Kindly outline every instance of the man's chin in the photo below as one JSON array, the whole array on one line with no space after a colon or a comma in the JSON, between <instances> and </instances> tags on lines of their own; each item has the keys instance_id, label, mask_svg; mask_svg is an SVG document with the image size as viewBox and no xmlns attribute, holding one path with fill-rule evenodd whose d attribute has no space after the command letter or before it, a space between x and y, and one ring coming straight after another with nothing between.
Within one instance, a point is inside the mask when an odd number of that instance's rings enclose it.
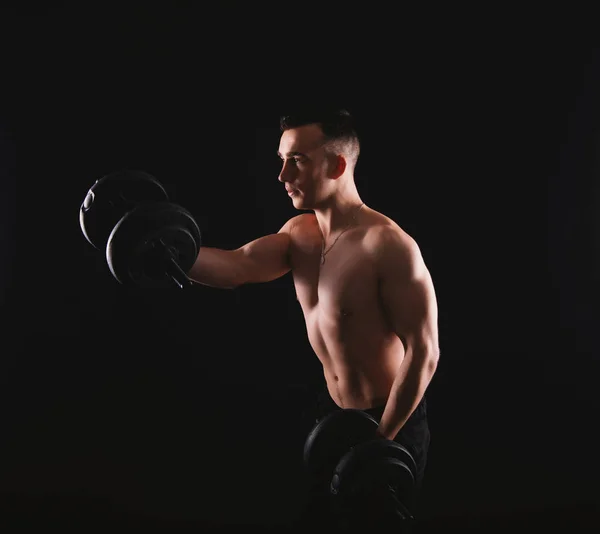
<instances>
[{"instance_id":1,"label":"man's chin","mask_svg":"<svg viewBox=\"0 0 600 534\"><path fill-rule=\"evenodd\" d=\"M304 211L311 210L311 212L314 208L306 203L301 201L295 201L297 202L293 202L293 204L294 208L300 211Z\"/></svg>"},{"instance_id":2,"label":"man's chin","mask_svg":"<svg viewBox=\"0 0 600 534\"><path fill-rule=\"evenodd\" d=\"M303 211L310 210L314 210L313 206L308 202L307 202L305 197L301 195L297 194L291 197L293 206L298 210Z\"/></svg>"}]
</instances>

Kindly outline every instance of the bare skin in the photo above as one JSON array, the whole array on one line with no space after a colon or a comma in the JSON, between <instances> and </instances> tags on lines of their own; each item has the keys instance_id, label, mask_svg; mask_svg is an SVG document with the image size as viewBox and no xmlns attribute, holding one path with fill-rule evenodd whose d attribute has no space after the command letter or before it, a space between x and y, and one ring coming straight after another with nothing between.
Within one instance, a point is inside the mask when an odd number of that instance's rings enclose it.
<instances>
[{"instance_id":1,"label":"bare skin","mask_svg":"<svg viewBox=\"0 0 600 534\"><path fill-rule=\"evenodd\" d=\"M309 212L290 218L277 233L261 237L234 251L203 247L195 264L188 274L196 282L221 288L234 288L243 284L268 282L291 272L298 301L304 314L309 342L321 363L329 392L339 407L361 409L385 406L378 433L392 440L420 401L437 367L438 355L437 305L432 280L416 242L390 218L364 205L355 186L353 172L355 161L350 155L327 150L318 124L312 124L283 132L278 151L283 163L279 178L296 208ZM322 260L322 251L326 251L324 264Z\"/></svg>"},{"instance_id":2,"label":"bare skin","mask_svg":"<svg viewBox=\"0 0 600 534\"><path fill-rule=\"evenodd\" d=\"M322 236L315 216L309 214L298 216L291 234L291 265L296 294L305 318L309 342L322 365L329 393L339 407L363 409L385 405L396 373L404 357L404 345L390 326L379 295L379 283L377 273L377 233L383 227L394 229L394 223L379 213L362 207L358 225L345 233L327 255L325 264L321 265Z\"/></svg>"}]
</instances>

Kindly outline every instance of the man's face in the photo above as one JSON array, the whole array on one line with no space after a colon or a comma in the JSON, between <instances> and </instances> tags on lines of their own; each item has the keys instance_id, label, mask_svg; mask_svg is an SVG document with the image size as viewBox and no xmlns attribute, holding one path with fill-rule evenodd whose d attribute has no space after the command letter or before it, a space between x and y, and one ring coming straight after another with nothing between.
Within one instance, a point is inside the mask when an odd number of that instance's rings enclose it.
<instances>
[{"instance_id":1,"label":"man's face","mask_svg":"<svg viewBox=\"0 0 600 534\"><path fill-rule=\"evenodd\" d=\"M327 196L327 174L331 158L325 151L323 147L323 135L319 125L311 124L288 130L282 133L279 145L278 154L284 163L278 179L284 184L294 205L298 209L314 209L322 199Z\"/></svg>"}]
</instances>

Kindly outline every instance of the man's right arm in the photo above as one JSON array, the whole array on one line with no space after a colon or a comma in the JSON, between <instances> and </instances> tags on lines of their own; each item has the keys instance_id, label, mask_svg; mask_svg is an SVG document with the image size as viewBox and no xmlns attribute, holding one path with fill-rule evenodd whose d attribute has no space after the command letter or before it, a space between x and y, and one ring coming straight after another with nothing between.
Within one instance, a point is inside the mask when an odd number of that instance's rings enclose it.
<instances>
[{"instance_id":1,"label":"man's right arm","mask_svg":"<svg viewBox=\"0 0 600 534\"><path fill-rule=\"evenodd\" d=\"M233 289L243 284L267 282L278 278L289 272L291 268L289 257L291 242L290 234L297 218L291 218L277 233L264 236L252 241L237 249L229 250L201 246L198 256L188 275L193 281L203 285L226 289Z\"/></svg>"}]
</instances>

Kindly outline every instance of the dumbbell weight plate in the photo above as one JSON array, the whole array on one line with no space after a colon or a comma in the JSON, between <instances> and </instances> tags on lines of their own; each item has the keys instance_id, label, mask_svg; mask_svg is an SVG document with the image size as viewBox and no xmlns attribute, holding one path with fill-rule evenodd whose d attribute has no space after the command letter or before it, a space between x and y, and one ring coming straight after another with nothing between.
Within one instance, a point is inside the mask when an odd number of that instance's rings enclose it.
<instances>
[{"instance_id":1,"label":"dumbbell weight plate","mask_svg":"<svg viewBox=\"0 0 600 534\"><path fill-rule=\"evenodd\" d=\"M345 453L357 444L373 438L378 427L378 423L374 418L364 411L352 409L335 410L326 416L311 430L304 444L304 464L310 474L319 478L324 477L329 480L333 473L334 468Z\"/></svg>"},{"instance_id":2,"label":"dumbbell weight plate","mask_svg":"<svg viewBox=\"0 0 600 534\"><path fill-rule=\"evenodd\" d=\"M167 202L141 204L123 216L111 232L106 249L106 256L109 268L115 279L122 284L146 287L169 287L173 285L173 281L166 272L165 263L164 247L169 250L174 260L183 272L188 272L194 264L201 246L201 236L199 228L191 214L181 206Z\"/></svg>"},{"instance_id":3,"label":"dumbbell weight plate","mask_svg":"<svg viewBox=\"0 0 600 534\"><path fill-rule=\"evenodd\" d=\"M81 205L79 215L80 227L87 241L99 250L104 250L112 230L123 215L142 202L161 202L168 201L168 196L165 189L155 177L143 171L135 170L121 170L106 175L98 179L88 191L84 200Z\"/></svg>"},{"instance_id":4,"label":"dumbbell weight plate","mask_svg":"<svg viewBox=\"0 0 600 534\"><path fill-rule=\"evenodd\" d=\"M410 493L414 487L417 471L416 463L412 455L403 445L391 440L376 438L357 445L343 456L335 468L331 483L331 493L338 495L349 495L362 488L376 487L389 485L395 487L401 496Z\"/></svg>"}]
</instances>

